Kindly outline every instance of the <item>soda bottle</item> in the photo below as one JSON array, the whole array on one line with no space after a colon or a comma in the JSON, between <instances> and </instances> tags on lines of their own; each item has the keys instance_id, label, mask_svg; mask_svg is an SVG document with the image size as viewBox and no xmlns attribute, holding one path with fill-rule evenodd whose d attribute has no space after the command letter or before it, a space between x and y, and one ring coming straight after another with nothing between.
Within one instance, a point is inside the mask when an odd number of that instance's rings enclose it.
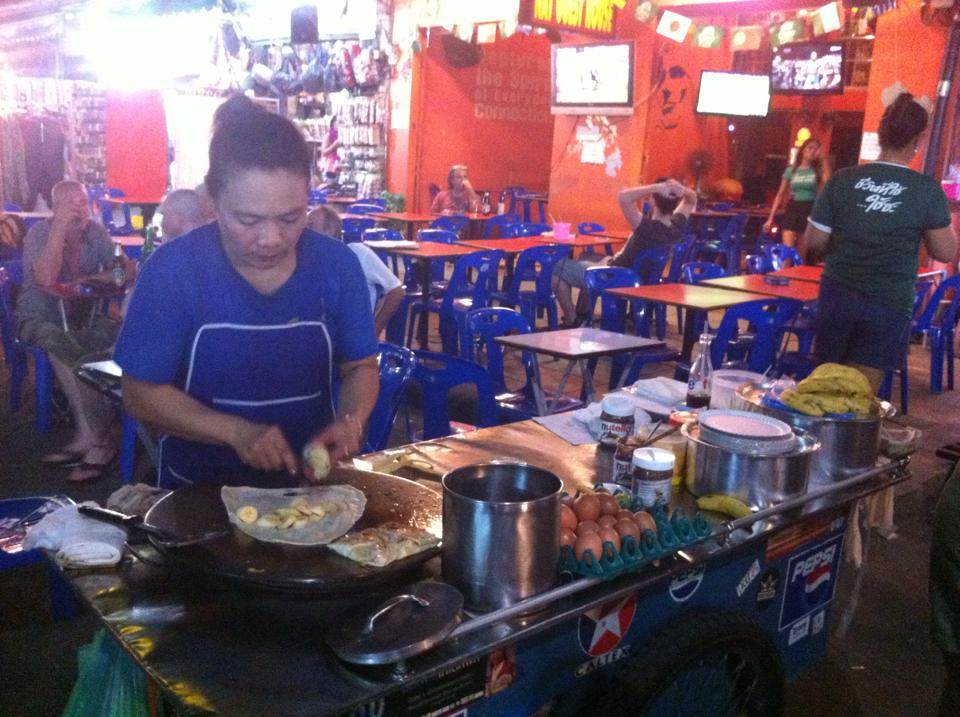
<instances>
[{"instance_id":1,"label":"soda bottle","mask_svg":"<svg viewBox=\"0 0 960 717\"><path fill-rule=\"evenodd\" d=\"M155 248L157 229L155 225L151 224L147 226L145 233L145 239L141 251L140 262L143 263L152 253Z\"/></svg>"},{"instance_id":2,"label":"soda bottle","mask_svg":"<svg viewBox=\"0 0 960 717\"><path fill-rule=\"evenodd\" d=\"M690 369L686 399L686 404L692 408L708 407L710 400L712 377L713 370L711 360L711 344L714 337L708 333L701 333L699 340L699 352Z\"/></svg>"},{"instance_id":3,"label":"soda bottle","mask_svg":"<svg viewBox=\"0 0 960 717\"><path fill-rule=\"evenodd\" d=\"M497 209L497 214L501 215L505 213L505 203L506 195L505 191L501 191L498 202Z\"/></svg>"},{"instance_id":4,"label":"soda bottle","mask_svg":"<svg viewBox=\"0 0 960 717\"><path fill-rule=\"evenodd\" d=\"M484 192L482 199L481 210L483 214L489 214L491 209L490 202L490 196L489 192Z\"/></svg>"},{"instance_id":5,"label":"soda bottle","mask_svg":"<svg viewBox=\"0 0 960 717\"><path fill-rule=\"evenodd\" d=\"M114 254L112 270L112 276L114 284L119 288L124 286L126 282L122 245L118 240L114 246Z\"/></svg>"}]
</instances>

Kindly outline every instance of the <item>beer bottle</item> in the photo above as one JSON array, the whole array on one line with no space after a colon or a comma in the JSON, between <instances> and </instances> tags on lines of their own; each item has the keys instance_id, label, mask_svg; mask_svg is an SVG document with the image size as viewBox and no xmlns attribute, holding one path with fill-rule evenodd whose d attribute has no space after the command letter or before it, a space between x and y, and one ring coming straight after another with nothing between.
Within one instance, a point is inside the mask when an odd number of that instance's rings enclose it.
<instances>
[{"instance_id":1,"label":"beer bottle","mask_svg":"<svg viewBox=\"0 0 960 717\"><path fill-rule=\"evenodd\" d=\"M491 209L490 200L490 196L489 192L484 192L482 199L481 210L483 214L489 214Z\"/></svg>"},{"instance_id":2,"label":"beer bottle","mask_svg":"<svg viewBox=\"0 0 960 717\"><path fill-rule=\"evenodd\" d=\"M140 259L141 265L151 255L155 248L157 229L155 225L151 224L147 226L145 233L145 239L141 251Z\"/></svg>"},{"instance_id":3,"label":"beer bottle","mask_svg":"<svg viewBox=\"0 0 960 717\"><path fill-rule=\"evenodd\" d=\"M500 215L504 214L506 205L505 203L506 197L506 191L501 191L498 202L497 209L497 214Z\"/></svg>"},{"instance_id":4,"label":"beer bottle","mask_svg":"<svg viewBox=\"0 0 960 717\"><path fill-rule=\"evenodd\" d=\"M113 283L119 288L124 286L126 282L122 245L118 240L114 246L114 254L112 272Z\"/></svg>"},{"instance_id":5,"label":"beer bottle","mask_svg":"<svg viewBox=\"0 0 960 717\"><path fill-rule=\"evenodd\" d=\"M701 333L699 341L699 353L690 369L686 399L686 404L691 408L706 408L710 402L712 378L713 370L711 360L711 345L714 335L707 333Z\"/></svg>"}]
</instances>

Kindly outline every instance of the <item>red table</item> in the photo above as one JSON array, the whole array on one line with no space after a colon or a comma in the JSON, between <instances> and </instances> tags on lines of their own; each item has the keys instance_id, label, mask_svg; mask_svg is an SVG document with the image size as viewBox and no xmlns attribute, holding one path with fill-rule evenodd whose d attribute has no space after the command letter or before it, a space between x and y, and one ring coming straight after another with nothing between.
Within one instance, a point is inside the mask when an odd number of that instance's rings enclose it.
<instances>
[{"instance_id":1,"label":"red table","mask_svg":"<svg viewBox=\"0 0 960 717\"><path fill-rule=\"evenodd\" d=\"M416 226L419 224L427 224L435 220L438 215L423 213L401 212L384 212L367 215L379 221L395 221L405 223L405 230L408 240L412 241L416 241Z\"/></svg>"},{"instance_id":2,"label":"red table","mask_svg":"<svg viewBox=\"0 0 960 717\"><path fill-rule=\"evenodd\" d=\"M793 266L770 273L775 276L781 276L802 281L815 282L819 283L823 270L824 266L807 265Z\"/></svg>"},{"instance_id":3,"label":"red table","mask_svg":"<svg viewBox=\"0 0 960 717\"><path fill-rule=\"evenodd\" d=\"M745 291L804 302L817 300L819 292L819 284L811 281L783 278L788 284L771 284L765 275L755 274L726 277L704 280L699 285L712 287Z\"/></svg>"},{"instance_id":4,"label":"red table","mask_svg":"<svg viewBox=\"0 0 960 717\"><path fill-rule=\"evenodd\" d=\"M686 308L686 315L681 356L682 361L689 362L695 340L693 315L694 311L707 311L726 308L751 301L762 300L769 297L759 294L727 289L714 288L700 285L676 284L667 283L614 289L608 289L603 293L635 300L641 300Z\"/></svg>"},{"instance_id":5,"label":"red table","mask_svg":"<svg viewBox=\"0 0 960 717\"><path fill-rule=\"evenodd\" d=\"M545 245L538 237L520 237L518 238L490 239L468 240L460 241L459 244L477 249L489 249L502 251L506 254L518 254L527 249Z\"/></svg>"}]
</instances>

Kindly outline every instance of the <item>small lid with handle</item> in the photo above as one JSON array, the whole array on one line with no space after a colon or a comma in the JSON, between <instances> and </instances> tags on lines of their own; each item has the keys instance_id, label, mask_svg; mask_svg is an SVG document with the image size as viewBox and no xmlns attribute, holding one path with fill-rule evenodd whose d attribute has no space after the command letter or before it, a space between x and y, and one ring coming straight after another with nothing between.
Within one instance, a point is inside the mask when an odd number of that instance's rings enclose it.
<instances>
[{"instance_id":1,"label":"small lid with handle","mask_svg":"<svg viewBox=\"0 0 960 717\"><path fill-rule=\"evenodd\" d=\"M410 587L408 591L344 616L325 636L328 645L340 659L350 663L366 665L381 665L396 662L424 652L443 640L459 622L459 613L463 605L463 596L457 589L445 583L424 581Z\"/></svg>"}]
</instances>

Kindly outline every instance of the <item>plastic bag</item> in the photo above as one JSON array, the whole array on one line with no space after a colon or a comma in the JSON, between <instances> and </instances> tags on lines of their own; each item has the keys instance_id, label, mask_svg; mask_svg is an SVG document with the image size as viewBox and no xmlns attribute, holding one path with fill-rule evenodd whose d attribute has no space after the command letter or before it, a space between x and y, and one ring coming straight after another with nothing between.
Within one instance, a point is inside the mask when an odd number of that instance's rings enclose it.
<instances>
[{"instance_id":1,"label":"plastic bag","mask_svg":"<svg viewBox=\"0 0 960 717\"><path fill-rule=\"evenodd\" d=\"M109 635L102 629L96 633L92 642L78 649L78 677L62 717L150 717L145 674Z\"/></svg>"}]
</instances>

